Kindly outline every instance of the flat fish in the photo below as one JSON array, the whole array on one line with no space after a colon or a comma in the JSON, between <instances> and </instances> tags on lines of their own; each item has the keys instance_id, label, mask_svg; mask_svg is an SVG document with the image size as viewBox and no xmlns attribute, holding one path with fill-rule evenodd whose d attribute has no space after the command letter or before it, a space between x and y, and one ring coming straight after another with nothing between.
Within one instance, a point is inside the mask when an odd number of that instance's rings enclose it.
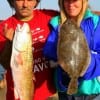
<instances>
[{"instance_id":1,"label":"flat fish","mask_svg":"<svg viewBox=\"0 0 100 100\"><path fill-rule=\"evenodd\" d=\"M71 80L70 81L68 85L67 95L68 94L73 94L77 93L78 83L78 78L81 76L83 76L87 69L89 65L91 57L90 56L90 52L87 42L86 38L83 32L72 20L68 19L61 25L59 32L59 36L57 48L58 63L60 64L62 68L69 76Z\"/></svg>"},{"instance_id":2,"label":"flat fish","mask_svg":"<svg viewBox=\"0 0 100 100\"><path fill-rule=\"evenodd\" d=\"M32 38L29 25L26 23L25 23L22 25L18 24L15 31L12 47L11 61L10 62L12 73L14 84L14 91L15 97L16 99L25 100L32 100L34 92L34 87L33 80L34 76L33 69L33 55L32 51L33 53L32 42Z\"/></svg>"}]
</instances>

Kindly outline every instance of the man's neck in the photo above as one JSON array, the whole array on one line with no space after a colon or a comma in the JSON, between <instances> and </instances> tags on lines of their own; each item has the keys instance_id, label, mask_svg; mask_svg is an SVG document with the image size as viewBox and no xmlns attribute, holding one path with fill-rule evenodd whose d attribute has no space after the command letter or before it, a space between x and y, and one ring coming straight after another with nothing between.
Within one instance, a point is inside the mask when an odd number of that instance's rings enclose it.
<instances>
[{"instance_id":1,"label":"man's neck","mask_svg":"<svg viewBox=\"0 0 100 100\"><path fill-rule=\"evenodd\" d=\"M20 21L30 21L33 17L33 13L31 16L27 16L23 17L24 16L19 17L16 13L16 15Z\"/></svg>"}]
</instances>

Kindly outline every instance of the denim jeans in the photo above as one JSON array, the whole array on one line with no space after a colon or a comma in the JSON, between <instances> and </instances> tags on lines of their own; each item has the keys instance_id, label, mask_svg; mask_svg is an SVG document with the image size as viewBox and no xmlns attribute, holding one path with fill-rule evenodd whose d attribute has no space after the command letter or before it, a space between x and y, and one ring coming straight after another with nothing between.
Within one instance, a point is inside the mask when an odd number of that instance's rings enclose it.
<instances>
[{"instance_id":1,"label":"denim jeans","mask_svg":"<svg viewBox=\"0 0 100 100\"><path fill-rule=\"evenodd\" d=\"M88 95L90 96L87 95L83 96L79 96L67 95L67 94L63 92L59 92L58 94L59 96L59 100L100 100L100 94L96 95Z\"/></svg>"}]
</instances>

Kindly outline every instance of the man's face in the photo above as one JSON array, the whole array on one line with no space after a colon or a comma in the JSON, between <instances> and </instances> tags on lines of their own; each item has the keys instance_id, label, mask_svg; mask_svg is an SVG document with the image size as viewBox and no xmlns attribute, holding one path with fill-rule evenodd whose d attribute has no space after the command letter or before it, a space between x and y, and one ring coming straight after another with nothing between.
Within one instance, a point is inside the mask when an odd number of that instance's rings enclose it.
<instances>
[{"instance_id":1,"label":"man's face","mask_svg":"<svg viewBox=\"0 0 100 100\"><path fill-rule=\"evenodd\" d=\"M37 5L37 1L35 0L15 0L14 2L14 6L16 13L16 14L18 17L18 18L22 19L22 20L26 18L27 19L31 18L32 16L33 18L33 8Z\"/></svg>"}]
</instances>

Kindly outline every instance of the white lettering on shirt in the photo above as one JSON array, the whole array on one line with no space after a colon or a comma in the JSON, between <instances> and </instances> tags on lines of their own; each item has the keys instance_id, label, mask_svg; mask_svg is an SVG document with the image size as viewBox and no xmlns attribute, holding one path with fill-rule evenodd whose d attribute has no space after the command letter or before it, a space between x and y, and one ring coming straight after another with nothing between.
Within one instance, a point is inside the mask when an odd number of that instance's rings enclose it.
<instances>
[{"instance_id":1,"label":"white lettering on shirt","mask_svg":"<svg viewBox=\"0 0 100 100\"><path fill-rule=\"evenodd\" d=\"M34 60L35 65L34 66L34 73L42 71L50 67L48 67L48 62L49 61L45 60L44 56L43 58L39 58Z\"/></svg>"},{"instance_id":2,"label":"white lettering on shirt","mask_svg":"<svg viewBox=\"0 0 100 100\"><path fill-rule=\"evenodd\" d=\"M42 71L45 69L47 69L49 67L45 64L47 63L42 63L40 64L34 65L34 73Z\"/></svg>"}]
</instances>

